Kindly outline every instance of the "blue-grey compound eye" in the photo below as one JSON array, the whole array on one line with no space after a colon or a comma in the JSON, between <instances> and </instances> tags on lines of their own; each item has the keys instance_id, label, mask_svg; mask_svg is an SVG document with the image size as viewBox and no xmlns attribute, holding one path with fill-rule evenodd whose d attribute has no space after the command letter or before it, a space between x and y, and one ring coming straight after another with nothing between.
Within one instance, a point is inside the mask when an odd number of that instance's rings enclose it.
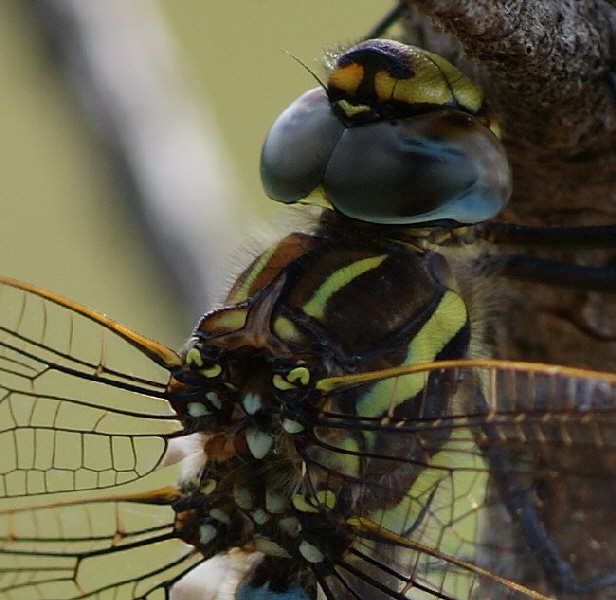
<instances>
[{"instance_id":1,"label":"blue-grey compound eye","mask_svg":"<svg viewBox=\"0 0 616 600\"><path fill-rule=\"evenodd\" d=\"M510 196L510 173L504 150L498 138L480 120L465 112L447 107L389 121L383 120L357 126L347 126L333 114L324 90L318 88L307 92L290 105L277 119L266 137L261 156L261 175L265 191L272 199L286 203L305 202L331 206L346 216L371 223L404 225L448 221L467 224L480 222L499 214Z\"/></svg>"},{"instance_id":2,"label":"blue-grey compound eye","mask_svg":"<svg viewBox=\"0 0 616 600\"><path fill-rule=\"evenodd\" d=\"M506 204L510 193L509 168L503 147L494 134L474 117L456 110L440 109L391 122L383 121L346 129L332 152L322 182L326 197L337 210L347 216L367 222L386 224L414 224L433 221L453 221L464 224L481 222L498 214Z\"/></svg>"},{"instance_id":3,"label":"blue-grey compound eye","mask_svg":"<svg viewBox=\"0 0 616 600\"><path fill-rule=\"evenodd\" d=\"M324 173L332 152L345 129L341 121L333 115L325 91L321 88L316 88L305 93L293 102L276 120L268 133L261 152L261 178L265 192L271 198L282 203L295 203L307 196L322 183Z\"/></svg>"},{"instance_id":4,"label":"blue-grey compound eye","mask_svg":"<svg viewBox=\"0 0 616 600\"><path fill-rule=\"evenodd\" d=\"M302 202L332 208L349 217L372 223L405 225L447 221L468 224L481 222L494 216L505 206L510 194L510 172L503 148L497 136L498 128L487 111L480 88L443 58L421 49L388 40L367 40L341 54L327 77L326 89L310 90L293 103L276 121L267 136L261 156L261 174L265 191L272 199L286 203Z\"/></svg>"}]
</instances>

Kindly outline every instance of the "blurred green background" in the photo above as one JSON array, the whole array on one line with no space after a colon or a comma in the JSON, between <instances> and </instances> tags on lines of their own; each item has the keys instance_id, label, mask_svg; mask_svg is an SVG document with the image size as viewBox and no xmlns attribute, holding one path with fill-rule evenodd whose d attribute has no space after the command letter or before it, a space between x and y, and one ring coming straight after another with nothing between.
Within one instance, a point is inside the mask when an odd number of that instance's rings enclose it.
<instances>
[{"instance_id":1,"label":"blurred green background","mask_svg":"<svg viewBox=\"0 0 616 600\"><path fill-rule=\"evenodd\" d=\"M0 98L0 170L2 197L0 272L44 287L96 309L145 334L175 347L189 334L184 316L162 270L153 262L147 240L119 202L113 200L117 188L112 169L101 157L101 142L89 131L71 92L58 70L51 65L45 46L24 9L22 0L4 0L0 5L0 75L3 83ZM244 0L238 3L209 0L157 0L157 6L178 47L185 78L198 106L208 111L225 146L221 152L233 175L239 208L233 209L238 233L258 229L259 220L271 218L258 180L258 161L261 142L272 120L292 99L315 84L313 77L284 51L290 52L320 74L318 59L324 47L356 42L392 6L389 0L290 2L286 0ZM106 3L112 0L87 0Z\"/></svg>"}]
</instances>

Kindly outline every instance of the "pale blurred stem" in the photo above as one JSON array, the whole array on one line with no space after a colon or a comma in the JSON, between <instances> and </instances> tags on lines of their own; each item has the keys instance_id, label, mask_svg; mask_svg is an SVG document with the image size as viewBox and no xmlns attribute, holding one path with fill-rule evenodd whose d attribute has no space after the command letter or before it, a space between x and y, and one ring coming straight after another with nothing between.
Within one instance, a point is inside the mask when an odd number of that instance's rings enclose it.
<instances>
[{"instance_id":1,"label":"pale blurred stem","mask_svg":"<svg viewBox=\"0 0 616 600\"><path fill-rule=\"evenodd\" d=\"M91 129L105 145L100 160L107 160L120 199L130 203L130 218L138 220L135 232L147 232L148 248L166 286L174 289L190 315L186 322L191 322L207 308L208 298L220 284L225 272L222 265L230 248L232 222L233 186L213 123L208 121L204 106L197 106L183 73L181 57L154 3L149 0L106 0L102 2L84 2L80 0L33 0L27 5L33 9L78 102Z\"/></svg>"}]
</instances>

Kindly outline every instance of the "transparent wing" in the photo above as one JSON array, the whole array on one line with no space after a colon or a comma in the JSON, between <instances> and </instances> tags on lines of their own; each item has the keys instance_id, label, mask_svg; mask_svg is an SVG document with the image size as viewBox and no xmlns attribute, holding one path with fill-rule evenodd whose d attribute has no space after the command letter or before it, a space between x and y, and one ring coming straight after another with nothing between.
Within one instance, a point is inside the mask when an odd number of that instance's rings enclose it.
<instances>
[{"instance_id":1,"label":"transparent wing","mask_svg":"<svg viewBox=\"0 0 616 600\"><path fill-rule=\"evenodd\" d=\"M0 555L0 598L8 600L75 600L84 598L100 600L161 600L169 598L169 589L175 581L202 561L202 557L190 546L175 538L173 531L174 512L168 505L177 498L174 489L162 489L139 495L112 497L86 501L82 500L0 512L0 524L3 540Z\"/></svg>"},{"instance_id":2,"label":"transparent wing","mask_svg":"<svg viewBox=\"0 0 616 600\"><path fill-rule=\"evenodd\" d=\"M20 496L108 487L136 479L153 470L165 450L166 437L182 429L163 395L169 367L180 361L174 352L115 323L105 317L57 296L7 278L0 278L0 448L0 497Z\"/></svg>"},{"instance_id":3,"label":"transparent wing","mask_svg":"<svg viewBox=\"0 0 616 600\"><path fill-rule=\"evenodd\" d=\"M613 499L616 492L616 378L609 374L551 366L490 361L464 361L401 369L324 380L318 385L326 396L316 418L298 409L294 419L313 431L313 437L300 452L306 464L306 489L316 491L313 504L326 511L331 524L344 530L351 543L341 557L315 538L322 553L332 559L333 573L314 568L328 598L545 598L557 592L583 598L612 598L616 590L616 522L613 515ZM437 415L430 415L430 389L443 389L443 377L458 387L449 406ZM409 397L404 390L422 390ZM325 503L323 490L332 492ZM360 405L364 415L353 414Z\"/></svg>"}]
</instances>

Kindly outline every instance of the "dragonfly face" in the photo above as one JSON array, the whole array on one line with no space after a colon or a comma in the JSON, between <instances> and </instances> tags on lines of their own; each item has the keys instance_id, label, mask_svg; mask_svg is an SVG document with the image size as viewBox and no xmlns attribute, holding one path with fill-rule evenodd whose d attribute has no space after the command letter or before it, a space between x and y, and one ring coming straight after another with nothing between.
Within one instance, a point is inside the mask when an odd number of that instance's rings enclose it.
<instances>
[{"instance_id":1,"label":"dragonfly face","mask_svg":"<svg viewBox=\"0 0 616 600\"><path fill-rule=\"evenodd\" d=\"M593 565L579 559L563 540L551 538L550 515L563 503L573 511L599 478L613 491L615 377L581 371L487 361L490 327L480 309L490 298L484 276L478 284L473 230L459 226L496 215L509 195L509 169L478 89L440 57L391 42L372 39L344 53L329 77L327 90L312 90L295 102L273 126L263 149L262 170L267 191L279 201L316 203L327 207L311 233L292 233L269 248L238 277L223 307L204 315L181 355L58 296L3 278L7 293L15 289L14 318L3 317L2 407L8 451L3 482L6 497L91 490L137 480L155 468L166 447L180 447L181 476L177 484L146 492L123 491L103 497L63 496L38 505L4 508L0 598L9 600L99 598L159 600L170 597L175 583L204 559L224 555L260 557L218 591L238 600L276 600L422 598L547 598L541 594L570 593L586 598L614 587L613 548L589 532L584 543L603 558ZM87 359L75 349L81 322L92 328L97 339L108 333L170 374L166 382L110 366L107 350ZM124 393L125 401L98 400L52 387L56 378ZM44 460L45 450L33 457L26 441L39 443L50 430L55 447L76 448L71 458ZM63 342L51 341L48 316L54 309L67 316ZM148 434L138 434L138 410L129 407L137 392L147 397ZM575 459L599 448L604 460L590 470ZM532 570L518 567L527 553L535 558ZM68 414L66 406L85 415L82 424ZM159 563L151 565L146 552L160 551ZM31 332L34 315L44 315Z\"/></svg>"},{"instance_id":2,"label":"dragonfly face","mask_svg":"<svg viewBox=\"0 0 616 600\"><path fill-rule=\"evenodd\" d=\"M368 40L342 54L328 78L327 89L311 90L296 100L275 122L266 139L261 156L261 172L266 193L273 199L287 203L304 202L333 207L346 216L372 223L395 224L419 224L429 222L477 223L494 216L503 208L510 194L509 170L503 149L493 131L497 129L486 113L480 90L442 58L420 49L385 40Z\"/></svg>"}]
</instances>

